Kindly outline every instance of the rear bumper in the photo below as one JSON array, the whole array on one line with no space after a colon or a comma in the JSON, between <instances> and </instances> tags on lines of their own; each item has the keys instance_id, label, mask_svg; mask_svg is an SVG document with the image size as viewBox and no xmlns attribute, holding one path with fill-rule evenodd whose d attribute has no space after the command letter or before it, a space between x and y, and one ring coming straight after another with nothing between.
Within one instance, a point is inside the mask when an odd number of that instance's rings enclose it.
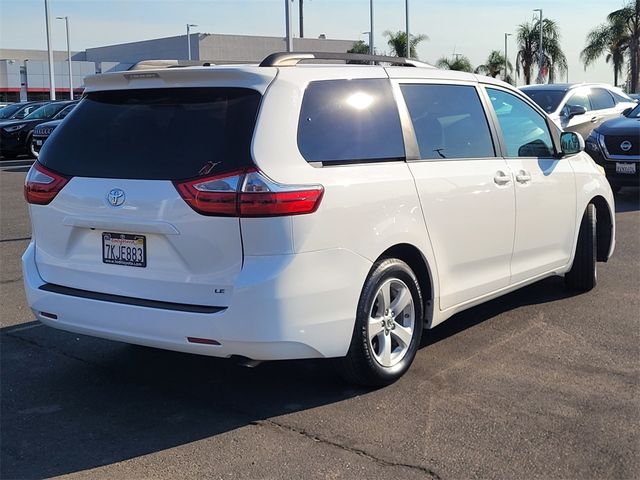
<instances>
[{"instance_id":1,"label":"rear bumper","mask_svg":"<svg viewBox=\"0 0 640 480\"><path fill-rule=\"evenodd\" d=\"M24 284L28 303L38 320L51 327L108 339L177 351L221 357L239 355L256 360L336 357L346 355L351 339L359 295L371 263L359 255L344 249L328 250L291 255L245 257L243 269L237 279L230 306L216 313L199 313L141 306L79 297L40 289L45 283L39 275L35 261L35 245L31 243L22 257ZM189 343L187 336L216 340L221 345L208 345Z\"/></svg>"}]
</instances>

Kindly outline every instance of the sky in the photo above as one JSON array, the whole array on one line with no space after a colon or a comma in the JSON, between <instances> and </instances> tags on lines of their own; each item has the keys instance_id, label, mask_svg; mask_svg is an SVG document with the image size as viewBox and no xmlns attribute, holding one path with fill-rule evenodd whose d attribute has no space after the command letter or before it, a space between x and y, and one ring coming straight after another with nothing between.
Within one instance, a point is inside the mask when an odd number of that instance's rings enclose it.
<instances>
[{"instance_id":1,"label":"sky","mask_svg":"<svg viewBox=\"0 0 640 480\"><path fill-rule=\"evenodd\" d=\"M469 57L473 66L483 63L492 49L504 51L504 33L514 33L518 25L534 19L533 9L542 8L545 17L555 20L560 28L562 47L569 63L569 82L595 81L611 83L613 79L612 69L603 57L586 70L578 58L588 32L606 19L608 13L621 7L624 0L409 0L411 34L425 34L430 38L418 46L418 55L421 60L433 63L440 57L459 53ZM55 49L66 50L64 22L52 19L58 16L70 16L71 50L83 50L87 48L184 34L188 23L198 24L191 32L233 34L285 36L284 0L49 0L52 22L52 42ZM369 0L304 0L304 37L316 37L321 34L337 39L368 40L369 20ZM0 48L33 49L46 49L44 0L0 0ZM382 32L404 30L405 0L374 0L374 44L377 50L389 50ZM509 37L508 55L515 66L516 45L514 37ZM294 32L298 32L298 0L292 6Z\"/></svg>"}]
</instances>

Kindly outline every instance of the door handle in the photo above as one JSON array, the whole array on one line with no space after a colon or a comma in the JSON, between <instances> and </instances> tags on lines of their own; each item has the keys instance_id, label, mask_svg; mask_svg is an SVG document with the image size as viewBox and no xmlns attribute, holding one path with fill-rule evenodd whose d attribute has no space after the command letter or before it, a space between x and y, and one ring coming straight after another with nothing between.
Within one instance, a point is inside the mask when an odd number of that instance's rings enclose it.
<instances>
[{"instance_id":1,"label":"door handle","mask_svg":"<svg viewBox=\"0 0 640 480\"><path fill-rule=\"evenodd\" d=\"M516 176L516 181L522 184L523 184L527 183L531 181L531 175L527 172L523 170L521 170Z\"/></svg>"},{"instance_id":2,"label":"door handle","mask_svg":"<svg viewBox=\"0 0 640 480\"><path fill-rule=\"evenodd\" d=\"M508 184L511 180L511 177L503 172L504 171L497 171L494 177L494 182L498 185L504 185Z\"/></svg>"},{"instance_id":3,"label":"door handle","mask_svg":"<svg viewBox=\"0 0 640 480\"><path fill-rule=\"evenodd\" d=\"M595 116L591 118L590 121L591 123L595 123L597 122L599 117Z\"/></svg>"}]
</instances>

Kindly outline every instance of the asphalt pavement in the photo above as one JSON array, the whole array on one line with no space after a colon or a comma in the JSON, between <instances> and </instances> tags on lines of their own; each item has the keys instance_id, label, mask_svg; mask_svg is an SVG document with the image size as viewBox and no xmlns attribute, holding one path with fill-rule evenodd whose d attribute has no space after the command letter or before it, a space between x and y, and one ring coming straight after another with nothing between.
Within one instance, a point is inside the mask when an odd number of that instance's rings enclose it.
<instances>
[{"instance_id":1,"label":"asphalt pavement","mask_svg":"<svg viewBox=\"0 0 640 480\"><path fill-rule=\"evenodd\" d=\"M71 478L379 478L630 479L640 477L640 199L638 189L624 189L617 202L617 250L611 261L599 265L598 287L585 295L567 294L561 278L548 279L458 315L428 333L409 373L394 385L378 390L356 389L337 378L330 361L293 361L266 363L250 370L226 360L142 348L58 331L34 322L23 295L19 259L32 234L22 194L25 166L2 164L0 168L0 389L0 477L4 479L64 476Z\"/></svg>"}]
</instances>

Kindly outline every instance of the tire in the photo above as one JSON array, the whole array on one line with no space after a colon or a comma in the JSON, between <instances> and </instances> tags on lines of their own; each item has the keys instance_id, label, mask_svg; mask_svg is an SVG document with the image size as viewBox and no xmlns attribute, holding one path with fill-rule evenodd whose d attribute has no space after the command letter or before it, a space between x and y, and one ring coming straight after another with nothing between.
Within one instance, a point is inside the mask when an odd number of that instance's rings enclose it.
<instances>
[{"instance_id":1,"label":"tire","mask_svg":"<svg viewBox=\"0 0 640 480\"><path fill-rule=\"evenodd\" d=\"M571 270L565 274L565 283L568 289L584 292L590 291L596 286L597 280L596 254L597 250L596 229L596 210L594 204L589 204L583 216L581 223L573 264Z\"/></svg>"},{"instance_id":2,"label":"tire","mask_svg":"<svg viewBox=\"0 0 640 480\"><path fill-rule=\"evenodd\" d=\"M341 375L348 381L359 385L379 387L393 383L407 371L414 359L420 344L423 326L423 303L419 283L413 271L405 262L394 258L381 260L375 263L364 285L358 305L355 324L350 347L346 357L338 359L337 366ZM393 312L394 304L403 310ZM399 300L405 307L398 306Z\"/></svg>"}]
</instances>

